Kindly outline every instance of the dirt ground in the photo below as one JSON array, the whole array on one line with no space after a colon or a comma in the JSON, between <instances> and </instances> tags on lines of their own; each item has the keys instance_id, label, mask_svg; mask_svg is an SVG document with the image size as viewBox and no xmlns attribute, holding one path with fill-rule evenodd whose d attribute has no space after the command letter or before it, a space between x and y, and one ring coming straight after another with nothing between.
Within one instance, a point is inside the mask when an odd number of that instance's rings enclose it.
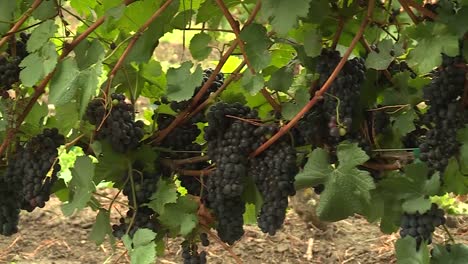
<instances>
[{"instance_id":1,"label":"dirt ground","mask_svg":"<svg viewBox=\"0 0 468 264\"><path fill-rule=\"evenodd\" d=\"M395 263L393 248L393 242L397 239L397 235L383 235L376 225L369 224L363 219L358 216L332 224L324 231L304 222L292 209L288 214L283 228L276 236L271 237L260 232L256 226L247 226L244 237L228 250L210 236L211 245L205 249L208 254L208 263L236 263L233 253L243 263L343 263ZM98 247L88 239L96 213L90 209L86 209L68 218L63 216L58 199L52 198L45 208L22 214L19 233L11 237L1 237L0 244L0 263L62 264L95 263L128 263L129 259L122 244L118 243L114 251L108 242ZM183 263L180 254L180 239L168 240L168 245L165 256L158 259L155 263ZM449 230L458 242L468 243L468 217L457 217L452 220L455 227ZM447 238L446 234L441 230L437 230L435 234L435 242L441 242ZM117 223L118 213L114 209L113 221Z\"/></svg>"}]
</instances>

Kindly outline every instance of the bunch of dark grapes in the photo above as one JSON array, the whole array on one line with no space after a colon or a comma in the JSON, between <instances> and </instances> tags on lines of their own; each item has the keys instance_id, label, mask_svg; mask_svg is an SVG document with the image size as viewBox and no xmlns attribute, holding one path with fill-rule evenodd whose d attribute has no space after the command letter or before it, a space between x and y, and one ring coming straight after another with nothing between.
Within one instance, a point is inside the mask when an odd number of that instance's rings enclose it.
<instances>
[{"instance_id":1,"label":"bunch of dark grapes","mask_svg":"<svg viewBox=\"0 0 468 264\"><path fill-rule=\"evenodd\" d=\"M18 226L20 210L20 206L21 206L16 189L10 188L8 183L6 182L4 178L0 178L0 234L5 236L9 236L18 232Z\"/></svg>"},{"instance_id":2,"label":"bunch of dark grapes","mask_svg":"<svg viewBox=\"0 0 468 264\"><path fill-rule=\"evenodd\" d=\"M206 254L207 256L206 251L204 251L198 252L198 248L196 244L191 244L187 241L182 242L182 256L184 260L184 264L205 264L207 263Z\"/></svg>"},{"instance_id":3,"label":"bunch of dark grapes","mask_svg":"<svg viewBox=\"0 0 468 264\"><path fill-rule=\"evenodd\" d=\"M427 133L424 142L419 145L421 153L420 159L428 163L429 167L442 172L447 165L450 158L458 152L460 144L456 139L457 130L463 127L466 120L462 103L465 82L466 68L462 57L450 57L443 55L443 62L441 67L435 72L431 82L423 90L425 102L429 107L422 121L431 129Z\"/></svg>"},{"instance_id":4,"label":"bunch of dark grapes","mask_svg":"<svg viewBox=\"0 0 468 264\"><path fill-rule=\"evenodd\" d=\"M401 218L401 225L400 236L405 237L408 235L416 239L418 249L422 241L426 241L429 245L432 241L432 234L436 227L444 224L446 220L444 216L444 211L437 206L436 204L432 204L430 210L422 214L418 212L412 214L404 213Z\"/></svg>"},{"instance_id":5,"label":"bunch of dark grapes","mask_svg":"<svg viewBox=\"0 0 468 264\"><path fill-rule=\"evenodd\" d=\"M331 137L338 139L346 134L350 131L353 124L353 115L358 107L359 103L361 86L364 81L366 68L362 59L354 58L351 60L347 61L337 77L328 90L323 102L323 109L326 113L326 118L329 123L328 125L330 129L329 133ZM323 50L317 65L317 71L320 75L318 84L322 86L336 67L341 58L338 51Z\"/></svg>"},{"instance_id":6,"label":"bunch of dark grapes","mask_svg":"<svg viewBox=\"0 0 468 264\"><path fill-rule=\"evenodd\" d=\"M7 54L0 55L0 96L8 90L11 89L13 84L19 82L19 74L21 70L19 66L20 62L29 54L26 49L26 43L29 38L29 34L21 33L20 36L20 40L15 41L15 48L13 49L10 44L7 50Z\"/></svg>"},{"instance_id":7,"label":"bunch of dark grapes","mask_svg":"<svg viewBox=\"0 0 468 264\"><path fill-rule=\"evenodd\" d=\"M207 233L200 233L200 238L201 244L205 247L209 246L210 245L210 241L209 241Z\"/></svg>"},{"instance_id":8,"label":"bunch of dark grapes","mask_svg":"<svg viewBox=\"0 0 468 264\"><path fill-rule=\"evenodd\" d=\"M114 94L111 95L112 101L112 107L106 108L102 99L94 99L89 104L86 111L86 117L90 123L100 128L96 133L96 138L100 140L108 140L115 151L122 152L135 149L140 145L140 141L144 135L144 123L141 121L134 121L135 117L133 105L125 102L125 96L122 94Z\"/></svg>"},{"instance_id":9,"label":"bunch of dark grapes","mask_svg":"<svg viewBox=\"0 0 468 264\"><path fill-rule=\"evenodd\" d=\"M271 235L275 235L276 231L281 227L284 221L287 207L288 207L288 196L295 195L294 178L298 171L296 164L296 153L294 148L287 140L280 140L252 160L251 164L250 171L255 183L263 198L263 203L258 220L258 224L262 231Z\"/></svg>"},{"instance_id":10,"label":"bunch of dark grapes","mask_svg":"<svg viewBox=\"0 0 468 264\"><path fill-rule=\"evenodd\" d=\"M188 122L178 126L171 131L165 138L160 145L167 148L171 148L173 150L184 150L187 145L191 145L195 140L201 132L199 128L193 123ZM159 130L165 129L174 121L175 117L171 115L167 114L159 114L153 117L157 123Z\"/></svg>"},{"instance_id":11,"label":"bunch of dark grapes","mask_svg":"<svg viewBox=\"0 0 468 264\"><path fill-rule=\"evenodd\" d=\"M399 62L395 60L391 62L387 69L392 76L398 73L404 72L407 71L410 73L410 77L414 79L415 77L416 79L417 75L409 66L405 61L403 61Z\"/></svg>"},{"instance_id":12,"label":"bunch of dark grapes","mask_svg":"<svg viewBox=\"0 0 468 264\"><path fill-rule=\"evenodd\" d=\"M217 229L218 235L222 241L232 244L242 236L244 232L243 227L243 214L245 211L245 203L241 200L241 195L243 191L243 184L248 172L248 154L260 145L259 139L254 133L256 126L242 120L232 118L232 116L244 119L258 119L257 113L249 108L241 105L240 103L228 104L221 102L211 107L207 115L208 121L208 127L205 128L205 138L208 143L208 155L212 161L216 163L216 168L207 181L207 206L212 209L218 221Z\"/></svg>"},{"instance_id":13,"label":"bunch of dark grapes","mask_svg":"<svg viewBox=\"0 0 468 264\"><path fill-rule=\"evenodd\" d=\"M140 228L147 228L156 232L158 228L158 223L156 220L157 215L152 209L142 205L151 201L150 198L157 189L157 184L160 178L160 174L156 172L150 172L144 169L144 165L136 161L133 165L133 174L131 180L126 174L123 181L126 183L123 187L123 194L128 197L128 205L134 207L127 211L126 217L121 217L119 225L112 225L114 237L121 238L126 233L132 220L134 214L135 214L135 218L129 231L129 235L133 236L136 231ZM135 208L137 208L136 215L135 212Z\"/></svg>"},{"instance_id":14,"label":"bunch of dark grapes","mask_svg":"<svg viewBox=\"0 0 468 264\"><path fill-rule=\"evenodd\" d=\"M112 231L113 236L120 239L126 234L128 229L128 234L131 238L135 234L138 229L142 228L146 228L156 232L160 229L156 218L157 216L153 210L147 207L139 207L136 213L132 208L128 210L125 217L121 217L118 225L112 225L113 233ZM130 224L131 226L129 230Z\"/></svg>"},{"instance_id":15,"label":"bunch of dark grapes","mask_svg":"<svg viewBox=\"0 0 468 264\"><path fill-rule=\"evenodd\" d=\"M324 139L328 138L329 130L325 124L327 123L325 116L323 114L321 105L317 105L317 107L312 109L298 122L297 127L298 133L300 136L300 138L303 138L305 142L314 146L315 148L322 145Z\"/></svg>"},{"instance_id":16,"label":"bunch of dark grapes","mask_svg":"<svg viewBox=\"0 0 468 264\"><path fill-rule=\"evenodd\" d=\"M372 135L376 135L384 133L389 127L391 123L390 120L390 116L384 111L372 111L368 116L368 124L369 128L371 128ZM377 106L380 107L382 106Z\"/></svg>"},{"instance_id":17,"label":"bunch of dark grapes","mask_svg":"<svg viewBox=\"0 0 468 264\"><path fill-rule=\"evenodd\" d=\"M52 129L44 129L42 133L30 139L26 144L10 161L6 172L5 179L11 188L14 188L19 191L21 205L21 209L32 211L37 207L43 208L50 197L51 188L57 179L57 173L61 169L57 159L58 155L57 147L64 144L64 137L58 133L58 129Z\"/></svg>"}]
</instances>

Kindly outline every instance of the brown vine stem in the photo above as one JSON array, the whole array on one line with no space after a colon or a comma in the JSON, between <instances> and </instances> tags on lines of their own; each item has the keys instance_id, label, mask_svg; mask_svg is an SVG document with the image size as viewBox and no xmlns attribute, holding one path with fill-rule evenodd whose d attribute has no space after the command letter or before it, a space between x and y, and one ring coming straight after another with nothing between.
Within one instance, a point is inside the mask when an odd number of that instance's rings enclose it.
<instances>
[{"instance_id":1,"label":"brown vine stem","mask_svg":"<svg viewBox=\"0 0 468 264\"><path fill-rule=\"evenodd\" d=\"M5 35L4 37L0 39L0 47L4 45L10 38L13 34L15 32L19 30L19 29L22 25L32 13L42 2L42 0L35 0L32 4L31 6L21 17Z\"/></svg>"},{"instance_id":2,"label":"brown vine stem","mask_svg":"<svg viewBox=\"0 0 468 264\"><path fill-rule=\"evenodd\" d=\"M209 160L209 157L205 155L206 156L199 156L190 158L174 160L173 161L174 164L177 165L192 164Z\"/></svg>"},{"instance_id":3,"label":"brown vine stem","mask_svg":"<svg viewBox=\"0 0 468 264\"><path fill-rule=\"evenodd\" d=\"M260 91L263 96L272 107L277 113L281 113L281 105L274 99L266 88L262 88Z\"/></svg>"},{"instance_id":4,"label":"brown vine stem","mask_svg":"<svg viewBox=\"0 0 468 264\"><path fill-rule=\"evenodd\" d=\"M156 144L161 142L174 128L185 121L190 113L198 104L202 97L206 92L213 82L223 66L234 51L237 46L237 41L231 45L231 46L221 58L216 67L213 71L211 75L205 83L200 89L198 93L193 97L191 105L187 109L183 111L178 115L176 117L168 127L160 131L157 137L154 141ZM246 26L253 22L254 18L258 13L262 4L258 0L257 4L245 24Z\"/></svg>"},{"instance_id":5,"label":"brown vine stem","mask_svg":"<svg viewBox=\"0 0 468 264\"><path fill-rule=\"evenodd\" d=\"M174 0L167 0L157 11L153 13L153 14L138 30L135 34L118 60L109 74L105 91L106 96L108 94L114 78L117 72L121 67L124 61L127 57L139 38L144 33L154 20L162 14L169 6Z\"/></svg>"},{"instance_id":6,"label":"brown vine stem","mask_svg":"<svg viewBox=\"0 0 468 264\"><path fill-rule=\"evenodd\" d=\"M413 7L417 10L422 14L434 20L438 17L437 16L435 13L420 5L413 0L406 0L409 6Z\"/></svg>"},{"instance_id":7,"label":"brown vine stem","mask_svg":"<svg viewBox=\"0 0 468 264\"><path fill-rule=\"evenodd\" d=\"M337 76L343 67L351 53L354 48L357 44L361 38L364 32L366 27L370 21L373 11L375 4L375 0L369 0L367 14L360 25L359 29L342 58L330 76L321 88L316 92L314 96L300 111L289 123L282 127L279 131L263 144L252 153L251 156L254 157L261 153L275 142L290 130L323 96Z\"/></svg>"},{"instance_id":8,"label":"brown vine stem","mask_svg":"<svg viewBox=\"0 0 468 264\"><path fill-rule=\"evenodd\" d=\"M250 70L252 74L255 74L255 70L248 59L245 49L245 44L240 37L240 33L239 24L234 18L223 1L224 0L215 0L217 4L223 13L230 25L236 37L239 46L245 61L246 61L247 65Z\"/></svg>"},{"instance_id":9,"label":"brown vine stem","mask_svg":"<svg viewBox=\"0 0 468 264\"><path fill-rule=\"evenodd\" d=\"M335 50L339 41L340 38L343 30L344 28L345 22L342 16L339 17L339 22L337 30L333 38L331 49Z\"/></svg>"},{"instance_id":10,"label":"brown vine stem","mask_svg":"<svg viewBox=\"0 0 468 264\"><path fill-rule=\"evenodd\" d=\"M4 140L0 146L0 156L2 156L24 120L31 110L38 99L44 92L48 83L52 78L56 70L55 69L45 77L36 87L34 93L26 106L23 110L21 114L16 121L16 127L9 129L6 136ZM97 28L105 22L106 16L97 19L97 20L81 34L69 44L67 46L59 57L58 60L59 62L63 60L76 46L88 36ZM125 0L123 4L128 5L136 0Z\"/></svg>"},{"instance_id":11,"label":"brown vine stem","mask_svg":"<svg viewBox=\"0 0 468 264\"><path fill-rule=\"evenodd\" d=\"M419 22L418 18L411 9L406 0L398 0L405 11L406 12L407 12L414 24L418 24Z\"/></svg>"},{"instance_id":12,"label":"brown vine stem","mask_svg":"<svg viewBox=\"0 0 468 264\"><path fill-rule=\"evenodd\" d=\"M400 169L402 167L401 163L397 161L393 163L388 164L382 163L380 163L368 161L361 166L375 170L378 170L391 171Z\"/></svg>"}]
</instances>

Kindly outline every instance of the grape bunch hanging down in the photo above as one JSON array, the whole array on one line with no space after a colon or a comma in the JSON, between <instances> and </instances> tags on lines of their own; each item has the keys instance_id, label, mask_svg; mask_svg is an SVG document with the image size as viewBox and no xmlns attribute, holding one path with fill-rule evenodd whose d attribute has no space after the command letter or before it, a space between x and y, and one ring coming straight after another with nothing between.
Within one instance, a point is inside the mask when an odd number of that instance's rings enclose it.
<instances>
[{"instance_id":1,"label":"grape bunch hanging down","mask_svg":"<svg viewBox=\"0 0 468 264\"><path fill-rule=\"evenodd\" d=\"M257 112L238 103L228 104L221 102L211 107L207 115L208 125L205 129L205 138L208 143L208 155L212 161L216 164L216 170L208 177L207 184L207 204L213 211L218 220L217 229L218 235L222 241L232 244L243 235L243 214L245 210L245 203L241 200L241 195L243 191L243 184L248 172L248 153L250 153L260 145L260 142L254 133L256 126L242 120L235 119L234 117L245 119L258 119Z\"/></svg>"},{"instance_id":2,"label":"grape bunch hanging down","mask_svg":"<svg viewBox=\"0 0 468 264\"><path fill-rule=\"evenodd\" d=\"M88 106L86 112L86 117L91 124L95 125L98 130L95 137L99 140L105 140L109 141L115 151L124 152L135 149L140 145L140 141L144 135L144 123L141 121L134 121L135 117L133 105L125 102L125 96L122 94L114 94L111 95L112 105L106 108L103 100L98 98L91 101Z\"/></svg>"},{"instance_id":3,"label":"grape bunch hanging down","mask_svg":"<svg viewBox=\"0 0 468 264\"><path fill-rule=\"evenodd\" d=\"M19 220L20 208L21 204L18 198L18 193L15 188L10 188L8 184L3 177L0 180L0 235L9 236L14 234L18 232L18 224Z\"/></svg>"},{"instance_id":4,"label":"grape bunch hanging down","mask_svg":"<svg viewBox=\"0 0 468 264\"><path fill-rule=\"evenodd\" d=\"M288 196L295 195L294 180L298 170L296 163L296 153L294 148L287 140L283 140L277 142L257 157L252 160L250 171L257 187L263 198L263 203L258 220L258 224L262 231L271 235L275 235L276 231L281 227L284 221L287 207L288 207Z\"/></svg>"},{"instance_id":5,"label":"grape bunch hanging down","mask_svg":"<svg viewBox=\"0 0 468 264\"><path fill-rule=\"evenodd\" d=\"M15 42L14 48L10 45L8 46L7 53L0 56L0 97L7 90L11 89L13 84L19 82L19 74L21 70L19 66L20 62L29 54L26 49L26 44L29 38L29 34L21 33L20 35L20 39Z\"/></svg>"},{"instance_id":6,"label":"grape bunch hanging down","mask_svg":"<svg viewBox=\"0 0 468 264\"><path fill-rule=\"evenodd\" d=\"M440 68L434 74L431 83L424 87L423 91L425 102L429 108L424 116L423 122L431 129L427 132L424 142L419 145L421 152L420 159L428 164L430 168L440 171L443 171L447 165L450 158L458 152L460 145L456 138L457 130L463 127L466 121L462 102L465 81L466 69L464 61L462 57L449 57L443 54L443 62Z\"/></svg>"},{"instance_id":7,"label":"grape bunch hanging down","mask_svg":"<svg viewBox=\"0 0 468 264\"><path fill-rule=\"evenodd\" d=\"M21 202L21 209L32 211L37 207L43 208L49 199L51 192L51 188L57 179L57 173L61 169L57 159L58 153L57 148L65 142L64 137L58 133L58 129L44 129L42 134L37 135L29 140L26 144L10 161L5 175L5 179L11 188L14 188L19 191L19 198Z\"/></svg>"},{"instance_id":8,"label":"grape bunch hanging down","mask_svg":"<svg viewBox=\"0 0 468 264\"><path fill-rule=\"evenodd\" d=\"M328 90L324 97L323 106L330 131L330 136L337 139L345 135L350 131L353 124L353 114L359 106L360 90L365 78L365 68L363 59L359 58L354 58L351 60L347 61L337 77ZM318 83L322 86L336 67L341 58L338 51L323 50L317 65L317 71L320 75Z\"/></svg>"},{"instance_id":9,"label":"grape bunch hanging down","mask_svg":"<svg viewBox=\"0 0 468 264\"><path fill-rule=\"evenodd\" d=\"M184 264L204 264L208 263L206 258L207 254L204 250L200 252L198 252L198 246L195 244L191 244L187 241L182 242L182 255L184 262Z\"/></svg>"},{"instance_id":10,"label":"grape bunch hanging down","mask_svg":"<svg viewBox=\"0 0 468 264\"><path fill-rule=\"evenodd\" d=\"M118 226L117 224L112 226L114 236L120 238L128 231L129 235L133 236L136 231L140 228L147 228L156 232L158 228L158 224L156 219L157 215L152 209L142 205L151 201L150 198L157 189L157 184L160 178L160 174L156 172L150 172L145 169L144 165L137 162L133 163L133 168L132 180L126 174L123 180L124 180L125 184L122 189L123 194L127 196L129 206L131 207L127 212L125 217L120 218ZM135 213L135 217L132 224L132 220Z\"/></svg>"},{"instance_id":11,"label":"grape bunch hanging down","mask_svg":"<svg viewBox=\"0 0 468 264\"><path fill-rule=\"evenodd\" d=\"M446 220L444 216L444 211L437 206L436 204L432 204L430 210L422 214L418 212L412 214L404 213L401 218L401 229L400 233L401 237L411 236L415 238L417 243L418 249L420 244L423 240L429 244L432 242L432 234L436 227L444 224Z\"/></svg>"}]
</instances>

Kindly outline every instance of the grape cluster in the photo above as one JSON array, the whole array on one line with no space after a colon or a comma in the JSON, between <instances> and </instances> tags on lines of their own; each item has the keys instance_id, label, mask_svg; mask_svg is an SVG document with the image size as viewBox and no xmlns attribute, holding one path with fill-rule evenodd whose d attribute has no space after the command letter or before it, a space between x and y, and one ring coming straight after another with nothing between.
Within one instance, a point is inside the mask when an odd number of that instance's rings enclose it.
<instances>
[{"instance_id":1,"label":"grape cluster","mask_svg":"<svg viewBox=\"0 0 468 264\"><path fill-rule=\"evenodd\" d=\"M373 132L375 135L384 133L389 127L391 123L390 120L390 116L384 111L372 111L370 115L369 114L368 123L369 127L372 128ZM378 107L383 107L379 105Z\"/></svg>"},{"instance_id":2,"label":"grape cluster","mask_svg":"<svg viewBox=\"0 0 468 264\"><path fill-rule=\"evenodd\" d=\"M245 119L258 119L257 112L238 103L228 104L220 102L211 107L207 115L208 125L205 129L205 138L208 143L208 155L212 161L216 163L216 169L210 176L207 181L207 204L213 211L218 220L218 224L216 228L219 236L222 241L232 244L243 235L243 214L245 211L245 203L241 200L241 195L243 191L243 184L248 172L248 154L258 147L260 142L257 138L254 133L256 126L242 120L235 119L227 116L233 116Z\"/></svg>"},{"instance_id":3,"label":"grape cluster","mask_svg":"<svg viewBox=\"0 0 468 264\"><path fill-rule=\"evenodd\" d=\"M199 128L193 123L188 122L178 126L171 131L163 140L160 145L167 148L171 148L173 150L188 150L187 146L192 144L192 143L198 136L201 132ZM165 129L174 121L175 117L171 115L167 114L159 114L156 116L155 114L153 117L157 123L159 130Z\"/></svg>"},{"instance_id":4,"label":"grape cluster","mask_svg":"<svg viewBox=\"0 0 468 264\"><path fill-rule=\"evenodd\" d=\"M432 234L436 227L444 224L446 220L444 216L444 211L437 206L436 204L432 204L430 210L422 214L418 212L412 214L404 213L401 218L401 225L400 236L405 237L408 235L415 238L417 243L418 248L423 240L430 244L432 241Z\"/></svg>"},{"instance_id":5,"label":"grape cluster","mask_svg":"<svg viewBox=\"0 0 468 264\"><path fill-rule=\"evenodd\" d=\"M0 178L0 234L5 236L9 236L13 234L18 232L18 226L20 210L20 203L18 198L18 194L16 190L12 188L10 188L4 178Z\"/></svg>"},{"instance_id":6,"label":"grape cluster","mask_svg":"<svg viewBox=\"0 0 468 264\"><path fill-rule=\"evenodd\" d=\"M410 77L414 79L415 77L416 79L417 75L409 66L406 61L402 61L400 62L395 60L391 62L387 69L392 76L398 73L404 72L406 71L410 73Z\"/></svg>"},{"instance_id":7,"label":"grape cluster","mask_svg":"<svg viewBox=\"0 0 468 264\"><path fill-rule=\"evenodd\" d=\"M57 174L60 170L60 166L57 160L58 152L57 147L64 144L64 137L59 134L57 129L44 129L42 134L37 135L29 140L26 144L24 148L19 151L10 161L6 172L5 179L11 188L16 188L19 192L21 204L21 208L30 212L37 207L43 208L50 197L51 188L57 179Z\"/></svg>"},{"instance_id":8,"label":"grape cluster","mask_svg":"<svg viewBox=\"0 0 468 264\"><path fill-rule=\"evenodd\" d=\"M96 138L99 140L108 140L111 144L114 150L122 153L136 148L140 145L140 141L144 135L144 123L141 121L134 121L135 118L133 105L125 102L125 96L122 94L114 94L111 95L112 101L112 106L110 109L106 109L104 102L100 99L94 99L89 104L86 111L86 117L90 123L94 125L98 128L100 127L96 134Z\"/></svg>"},{"instance_id":9,"label":"grape cluster","mask_svg":"<svg viewBox=\"0 0 468 264\"><path fill-rule=\"evenodd\" d=\"M184 260L184 264L204 264L208 263L206 258L207 254L206 251L201 251L199 254L198 249L198 248L196 244L191 244L187 241L182 242L182 256Z\"/></svg>"},{"instance_id":10,"label":"grape cluster","mask_svg":"<svg viewBox=\"0 0 468 264\"><path fill-rule=\"evenodd\" d=\"M26 43L29 39L29 35L21 32L20 36L20 40L16 41L14 50L10 45L7 50L7 54L0 55L0 91L1 95L7 90L11 89L12 85L19 81L19 74L21 70L19 66L20 62L29 54L26 49Z\"/></svg>"},{"instance_id":11,"label":"grape cluster","mask_svg":"<svg viewBox=\"0 0 468 264\"><path fill-rule=\"evenodd\" d=\"M284 221L287 207L288 207L288 196L295 195L294 178L298 171L296 164L296 153L294 147L285 140L276 143L252 160L250 171L255 183L263 198L263 203L259 217L258 224L262 231L271 235L275 235L276 231L281 227Z\"/></svg>"},{"instance_id":12,"label":"grape cluster","mask_svg":"<svg viewBox=\"0 0 468 264\"><path fill-rule=\"evenodd\" d=\"M420 159L428 163L429 167L439 171L443 171L447 165L449 158L458 152L460 145L456 139L457 129L463 127L465 122L464 110L461 103L464 89L466 71L464 67L459 67L460 64L464 65L463 57L450 57L443 55L443 61L442 65L434 74L431 83L424 87L423 92L425 102L429 107L422 121L431 129L427 133L424 142L419 145L421 153Z\"/></svg>"},{"instance_id":13,"label":"grape cluster","mask_svg":"<svg viewBox=\"0 0 468 264\"><path fill-rule=\"evenodd\" d=\"M201 233L200 236L201 244L205 247L209 246L210 245L210 241L209 241L207 233Z\"/></svg>"},{"instance_id":14,"label":"grape cluster","mask_svg":"<svg viewBox=\"0 0 468 264\"><path fill-rule=\"evenodd\" d=\"M144 204L149 202L152 195L157 189L157 184L160 178L160 174L155 172L149 172L145 170L144 165L138 162L134 162L132 169L133 169L132 179L127 179L128 175L125 175L124 180L125 184L122 189L123 194L128 197L128 205L134 207L127 211L126 216L121 218L119 225L113 225L113 235L118 238L121 238L128 230L128 234L132 237L139 228L147 228L156 232L158 228L158 223L156 220L157 215L152 209L143 205ZM132 219L135 213L135 217L132 224ZM137 208L136 213L135 208ZM131 225L129 230L130 223Z\"/></svg>"},{"instance_id":15,"label":"grape cluster","mask_svg":"<svg viewBox=\"0 0 468 264\"><path fill-rule=\"evenodd\" d=\"M337 77L328 90L327 94L324 97L323 105L330 130L330 136L337 138L346 134L350 131L353 124L353 113L358 109L360 94L360 87L365 78L365 68L363 59L354 58L351 60L347 61ZM341 58L339 52L324 49L319 59L317 66L317 71L320 75L318 84L322 86L336 67Z\"/></svg>"}]
</instances>

